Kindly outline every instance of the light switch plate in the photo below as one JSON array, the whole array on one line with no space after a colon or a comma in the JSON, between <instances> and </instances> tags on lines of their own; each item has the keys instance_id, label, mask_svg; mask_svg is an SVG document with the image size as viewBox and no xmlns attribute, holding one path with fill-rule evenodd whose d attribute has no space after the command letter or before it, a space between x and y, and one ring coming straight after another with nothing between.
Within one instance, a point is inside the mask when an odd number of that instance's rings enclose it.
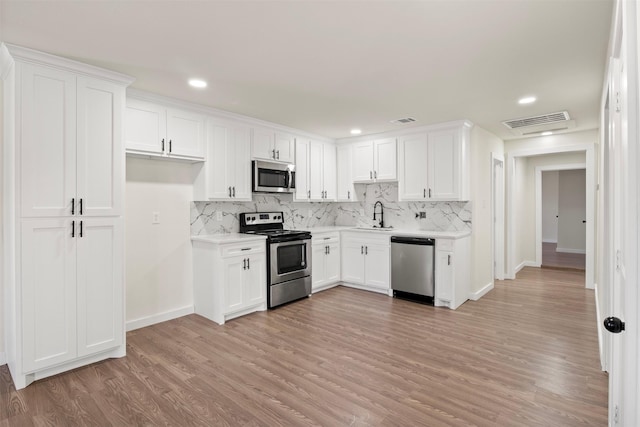
<instances>
[{"instance_id":1,"label":"light switch plate","mask_svg":"<svg viewBox=\"0 0 640 427\"><path fill-rule=\"evenodd\" d=\"M160 213L156 211L152 212L152 224L160 224Z\"/></svg>"}]
</instances>

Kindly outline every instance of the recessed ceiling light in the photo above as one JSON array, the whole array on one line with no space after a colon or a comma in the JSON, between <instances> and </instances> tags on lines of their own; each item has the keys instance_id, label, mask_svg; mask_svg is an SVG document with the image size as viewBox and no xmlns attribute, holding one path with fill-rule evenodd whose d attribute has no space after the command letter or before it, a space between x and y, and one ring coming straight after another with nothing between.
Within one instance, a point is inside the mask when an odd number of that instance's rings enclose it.
<instances>
[{"instance_id":1,"label":"recessed ceiling light","mask_svg":"<svg viewBox=\"0 0 640 427\"><path fill-rule=\"evenodd\" d=\"M527 97L519 98L518 103L522 105L530 104L535 102L537 98L534 96L529 96Z\"/></svg>"},{"instance_id":2,"label":"recessed ceiling light","mask_svg":"<svg viewBox=\"0 0 640 427\"><path fill-rule=\"evenodd\" d=\"M197 79L190 79L188 83L189 83L189 85L195 88L206 88L207 86L207 82L203 80Z\"/></svg>"},{"instance_id":3,"label":"recessed ceiling light","mask_svg":"<svg viewBox=\"0 0 640 427\"><path fill-rule=\"evenodd\" d=\"M362 133L361 129L351 129L350 133L353 135L358 135Z\"/></svg>"},{"instance_id":4,"label":"recessed ceiling light","mask_svg":"<svg viewBox=\"0 0 640 427\"><path fill-rule=\"evenodd\" d=\"M553 134L553 132L551 131L545 131L541 133L541 136L548 136Z\"/></svg>"}]
</instances>

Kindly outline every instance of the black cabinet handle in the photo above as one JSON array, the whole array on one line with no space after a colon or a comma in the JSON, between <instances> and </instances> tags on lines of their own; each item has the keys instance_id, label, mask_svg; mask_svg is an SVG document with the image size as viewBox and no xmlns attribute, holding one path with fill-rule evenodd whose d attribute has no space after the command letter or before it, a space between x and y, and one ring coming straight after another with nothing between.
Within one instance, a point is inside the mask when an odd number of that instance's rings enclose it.
<instances>
[{"instance_id":1,"label":"black cabinet handle","mask_svg":"<svg viewBox=\"0 0 640 427\"><path fill-rule=\"evenodd\" d=\"M247 258L247 269L250 269L250 258Z\"/></svg>"},{"instance_id":2,"label":"black cabinet handle","mask_svg":"<svg viewBox=\"0 0 640 427\"><path fill-rule=\"evenodd\" d=\"M79 200L79 214L82 215L83 215L83 200L81 197Z\"/></svg>"},{"instance_id":3,"label":"black cabinet handle","mask_svg":"<svg viewBox=\"0 0 640 427\"><path fill-rule=\"evenodd\" d=\"M347 199L351 200L350 199L350 191L347 192L348 196Z\"/></svg>"},{"instance_id":4,"label":"black cabinet handle","mask_svg":"<svg viewBox=\"0 0 640 427\"><path fill-rule=\"evenodd\" d=\"M429 189L429 198L433 197L432 196L432 191L430 187Z\"/></svg>"},{"instance_id":5,"label":"black cabinet handle","mask_svg":"<svg viewBox=\"0 0 640 427\"><path fill-rule=\"evenodd\" d=\"M172 141L170 138L169 143L169 153L173 152L172 151Z\"/></svg>"},{"instance_id":6,"label":"black cabinet handle","mask_svg":"<svg viewBox=\"0 0 640 427\"><path fill-rule=\"evenodd\" d=\"M451 265L451 255L448 255L448 265Z\"/></svg>"},{"instance_id":7,"label":"black cabinet handle","mask_svg":"<svg viewBox=\"0 0 640 427\"><path fill-rule=\"evenodd\" d=\"M423 198L426 198L426 189L423 189Z\"/></svg>"},{"instance_id":8,"label":"black cabinet handle","mask_svg":"<svg viewBox=\"0 0 640 427\"><path fill-rule=\"evenodd\" d=\"M374 171L374 179L377 179L377 171Z\"/></svg>"},{"instance_id":9,"label":"black cabinet handle","mask_svg":"<svg viewBox=\"0 0 640 427\"><path fill-rule=\"evenodd\" d=\"M364 254L364 246L361 246L361 254Z\"/></svg>"},{"instance_id":10,"label":"black cabinet handle","mask_svg":"<svg viewBox=\"0 0 640 427\"><path fill-rule=\"evenodd\" d=\"M71 207L71 214L74 215L75 215L75 198L72 198Z\"/></svg>"},{"instance_id":11,"label":"black cabinet handle","mask_svg":"<svg viewBox=\"0 0 640 427\"><path fill-rule=\"evenodd\" d=\"M165 149L165 139L163 138L161 142L162 142L162 150L164 153Z\"/></svg>"},{"instance_id":12,"label":"black cabinet handle","mask_svg":"<svg viewBox=\"0 0 640 427\"><path fill-rule=\"evenodd\" d=\"M243 259L243 270L246 270L246 263L247 259Z\"/></svg>"},{"instance_id":13,"label":"black cabinet handle","mask_svg":"<svg viewBox=\"0 0 640 427\"><path fill-rule=\"evenodd\" d=\"M79 228L79 237L82 238L83 236L83 221L80 221Z\"/></svg>"},{"instance_id":14,"label":"black cabinet handle","mask_svg":"<svg viewBox=\"0 0 640 427\"><path fill-rule=\"evenodd\" d=\"M233 191L233 197L235 198L236 197L235 190L235 186L232 187Z\"/></svg>"},{"instance_id":15,"label":"black cabinet handle","mask_svg":"<svg viewBox=\"0 0 640 427\"><path fill-rule=\"evenodd\" d=\"M75 236L75 221L72 221L72 230L71 237L74 238Z\"/></svg>"},{"instance_id":16,"label":"black cabinet handle","mask_svg":"<svg viewBox=\"0 0 640 427\"><path fill-rule=\"evenodd\" d=\"M272 158L275 159L276 159L275 149L273 149L272 152Z\"/></svg>"},{"instance_id":17,"label":"black cabinet handle","mask_svg":"<svg viewBox=\"0 0 640 427\"><path fill-rule=\"evenodd\" d=\"M232 196L231 186L229 187L228 188L229 197L233 197Z\"/></svg>"},{"instance_id":18,"label":"black cabinet handle","mask_svg":"<svg viewBox=\"0 0 640 427\"><path fill-rule=\"evenodd\" d=\"M276 157L279 161L279 150L276 151L276 156L278 157Z\"/></svg>"},{"instance_id":19,"label":"black cabinet handle","mask_svg":"<svg viewBox=\"0 0 640 427\"><path fill-rule=\"evenodd\" d=\"M327 246L327 254L330 254L330 246Z\"/></svg>"}]
</instances>

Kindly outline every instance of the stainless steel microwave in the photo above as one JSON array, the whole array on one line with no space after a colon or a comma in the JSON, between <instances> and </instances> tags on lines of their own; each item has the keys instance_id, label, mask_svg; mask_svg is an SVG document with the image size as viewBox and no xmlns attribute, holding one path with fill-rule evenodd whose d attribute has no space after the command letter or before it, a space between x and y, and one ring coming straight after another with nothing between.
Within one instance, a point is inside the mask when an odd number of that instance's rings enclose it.
<instances>
[{"instance_id":1,"label":"stainless steel microwave","mask_svg":"<svg viewBox=\"0 0 640 427\"><path fill-rule=\"evenodd\" d=\"M287 164L265 161L252 161L252 179L253 183L252 188L252 192L275 193L291 193L295 192L295 165L291 164Z\"/></svg>"}]
</instances>

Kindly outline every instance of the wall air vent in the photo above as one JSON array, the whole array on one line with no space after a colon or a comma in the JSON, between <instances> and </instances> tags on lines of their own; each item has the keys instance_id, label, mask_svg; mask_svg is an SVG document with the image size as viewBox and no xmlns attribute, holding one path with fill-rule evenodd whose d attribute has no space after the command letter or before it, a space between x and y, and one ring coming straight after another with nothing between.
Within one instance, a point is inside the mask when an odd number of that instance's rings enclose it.
<instances>
[{"instance_id":1,"label":"wall air vent","mask_svg":"<svg viewBox=\"0 0 640 427\"><path fill-rule=\"evenodd\" d=\"M407 118L402 118L390 121L390 123L397 124L404 124L411 123L416 121L416 119L411 117L405 117Z\"/></svg>"},{"instance_id":2,"label":"wall air vent","mask_svg":"<svg viewBox=\"0 0 640 427\"><path fill-rule=\"evenodd\" d=\"M563 111L542 115L522 118L503 121L502 124L509 128L512 134L519 136L533 136L538 135L542 132L547 131L555 132L570 129L575 127L575 120L571 120L568 111Z\"/></svg>"},{"instance_id":3,"label":"wall air vent","mask_svg":"<svg viewBox=\"0 0 640 427\"><path fill-rule=\"evenodd\" d=\"M569 115L567 111L554 113L537 116L508 120L502 122L507 128L512 129L517 129L525 127L533 126L537 126L549 124L569 121L570 119Z\"/></svg>"}]
</instances>

